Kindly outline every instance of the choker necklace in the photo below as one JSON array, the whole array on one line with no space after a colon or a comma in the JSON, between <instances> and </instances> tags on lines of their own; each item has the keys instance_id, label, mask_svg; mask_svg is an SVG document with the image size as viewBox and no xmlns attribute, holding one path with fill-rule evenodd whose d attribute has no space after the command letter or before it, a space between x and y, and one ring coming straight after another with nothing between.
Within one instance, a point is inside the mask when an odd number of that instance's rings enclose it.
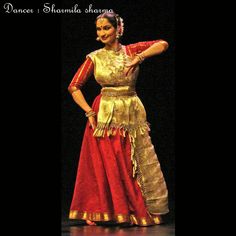
<instances>
[{"instance_id":1,"label":"choker necklace","mask_svg":"<svg viewBox=\"0 0 236 236\"><path fill-rule=\"evenodd\" d=\"M114 48L109 49L105 48L106 50L111 51L118 52L122 49L122 45L120 43L117 49L112 49Z\"/></svg>"}]
</instances>

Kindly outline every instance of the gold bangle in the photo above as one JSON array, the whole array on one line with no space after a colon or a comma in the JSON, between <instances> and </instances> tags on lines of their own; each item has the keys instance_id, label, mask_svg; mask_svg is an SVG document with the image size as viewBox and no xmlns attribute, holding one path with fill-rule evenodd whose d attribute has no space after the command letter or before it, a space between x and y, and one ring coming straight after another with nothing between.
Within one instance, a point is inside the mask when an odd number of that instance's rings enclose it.
<instances>
[{"instance_id":1,"label":"gold bangle","mask_svg":"<svg viewBox=\"0 0 236 236\"><path fill-rule=\"evenodd\" d=\"M85 113L86 118L87 117L94 116L96 115L96 112L92 110L91 110Z\"/></svg>"}]
</instances>

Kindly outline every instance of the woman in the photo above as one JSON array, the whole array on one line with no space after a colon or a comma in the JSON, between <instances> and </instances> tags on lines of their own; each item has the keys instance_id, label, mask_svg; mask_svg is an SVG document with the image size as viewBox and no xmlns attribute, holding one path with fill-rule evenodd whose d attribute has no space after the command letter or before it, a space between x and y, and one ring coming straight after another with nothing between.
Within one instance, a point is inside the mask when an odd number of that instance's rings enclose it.
<instances>
[{"instance_id":1,"label":"woman","mask_svg":"<svg viewBox=\"0 0 236 236\"><path fill-rule=\"evenodd\" d=\"M163 52L168 48L168 43L163 40L157 40L132 44L125 46L118 41L123 34L124 28L123 20L118 14L106 12L98 16L96 20L97 40L101 41L105 46L88 54L85 61L77 71L68 88L75 102L83 109L88 120L85 131L82 144L79 164L69 218L85 220L87 224L94 225L98 222L114 221L118 223L128 223L133 225L148 226L162 223L161 215L168 213L168 192L158 159L149 135L150 130L146 117L145 109L135 90L135 85L139 70L139 64L145 59ZM102 86L101 92L95 99L91 108L85 99L81 89L93 72L96 81Z\"/></svg>"}]
</instances>

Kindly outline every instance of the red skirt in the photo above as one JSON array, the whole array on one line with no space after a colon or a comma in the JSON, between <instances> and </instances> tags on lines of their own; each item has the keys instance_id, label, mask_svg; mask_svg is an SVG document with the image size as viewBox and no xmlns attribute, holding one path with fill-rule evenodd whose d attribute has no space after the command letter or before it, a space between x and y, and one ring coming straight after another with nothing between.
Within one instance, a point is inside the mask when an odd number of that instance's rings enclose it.
<instances>
[{"instance_id":1,"label":"red skirt","mask_svg":"<svg viewBox=\"0 0 236 236\"><path fill-rule=\"evenodd\" d=\"M130 222L135 224L144 226L155 224L157 219L148 212L139 186L135 178L132 177L131 146L128 134L125 138L117 132L115 136L106 136L99 138L93 136L93 129L89 126L89 122L87 122L83 139L74 191L71 205L69 219L75 219L97 221L114 221L118 223ZM92 106L93 110L98 113L101 94L95 98Z\"/></svg>"}]
</instances>

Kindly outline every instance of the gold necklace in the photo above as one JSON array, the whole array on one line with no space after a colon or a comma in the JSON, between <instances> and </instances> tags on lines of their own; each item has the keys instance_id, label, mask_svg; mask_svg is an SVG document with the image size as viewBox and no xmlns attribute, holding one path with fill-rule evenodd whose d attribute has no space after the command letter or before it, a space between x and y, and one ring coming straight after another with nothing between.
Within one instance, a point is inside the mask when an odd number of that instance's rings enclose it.
<instances>
[{"instance_id":1,"label":"gold necklace","mask_svg":"<svg viewBox=\"0 0 236 236\"><path fill-rule=\"evenodd\" d=\"M122 46L119 42L119 46L115 49L112 48L108 49L105 47L104 48L109 51L113 51L117 53L118 52L122 49Z\"/></svg>"},{"instance_id":2,"label":"gold necklace","mask_svg":"<svg viewBox=\"0 0 236 236\"><path fill-rule=\"evenodd\" d=\"M124 76L124 71L127 61L126 55L124 51L124 48L120 43L119 46L116 50L112 49L106 49L104 46L104 49L108 52L116 55L115 57L113 56L111 57L114 59L110 60L110 64L111 68L115 68L114 67L116 68L116 72L112 69L113 72L112 74L115 75L116 73L118 77L122 76L120 75Z\"/></svg>"}]
</instances>

